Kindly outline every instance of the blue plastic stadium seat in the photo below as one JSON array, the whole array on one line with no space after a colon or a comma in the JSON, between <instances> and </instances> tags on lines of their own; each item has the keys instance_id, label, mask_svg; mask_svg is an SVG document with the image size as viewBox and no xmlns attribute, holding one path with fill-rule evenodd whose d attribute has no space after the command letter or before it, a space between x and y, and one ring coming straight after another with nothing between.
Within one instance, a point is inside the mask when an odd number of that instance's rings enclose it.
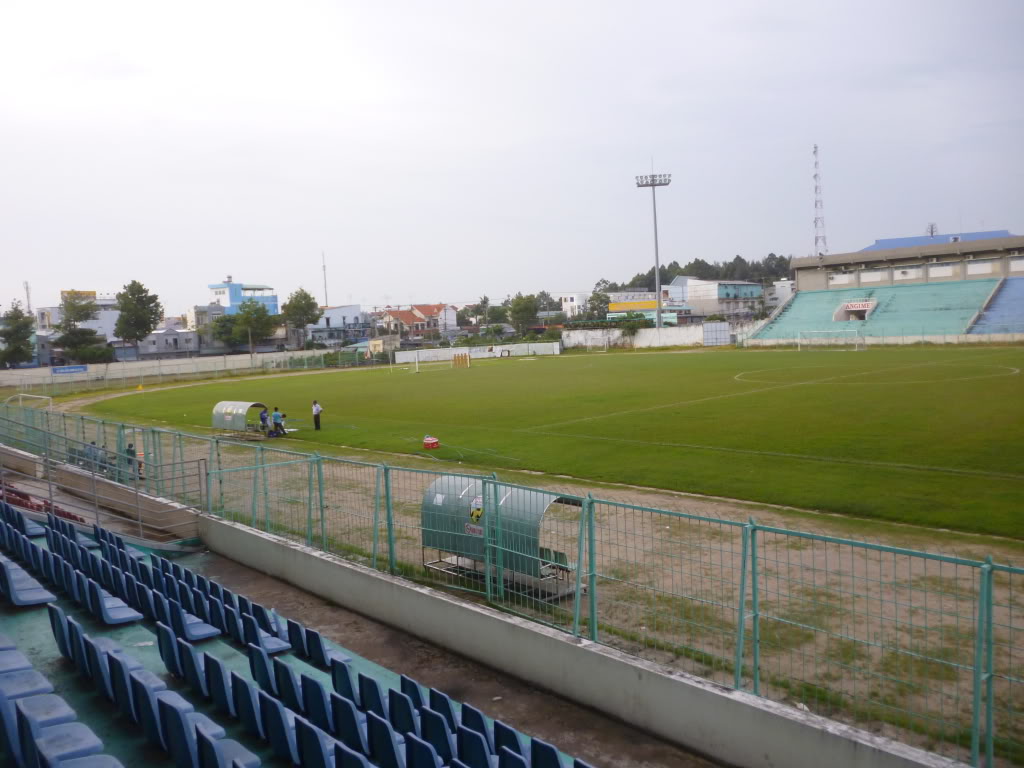
<instances>
[{"instance_id":1,"label":"blue plastic stadium seat","mask_svg":"<svg viewBox=\"0 0 1024 768\"><path fill-rule=\"evenodd\" d=\"M361 754L351 749L341 742L335 742L335 768L373 768L369 761Z\"/></svg>"},{"instance_id":2,"label":"blue plastic stadium seat","mask_svg":"<svg viewBox=\"0 0 1024 768\"><path fill-rule=\"evenodd\" d=\"M299 765L295 734L295 716L286 709L281 702L260 690L258 697L266 738L276 756L295 765Z\"/></svg>"},{"instance_id":3,"label":"blue plastic stadium seat","mask_svg":"<svg viewBox=\"0 0 1024 768\"><path fill-rule=\"evenodd\" d=\"M67 622L65 614L59 606L55 603L49 603L47 606L51 628L55 641L62 656L68 659L71 659L67 638ZM0 649L4 649L2 643L0 643Z\"/></svg>"},{"instance_id":4,"label":"blue plastic stadium seat","mask_svg":"<svg viewBox=\"0 0 1024 768\"><path fill-rule=\"evenodd\" d=\"M295 718L295 730L298 764L305 768L332 768L334 760L334 739L312 724L302 718Z\"/></svg>"},{"instance_id":5,"label":"blue plastic stadium seat","mask_svg":"<svg viewBox=\"0 0 1024 768\"><path fill-rule=\"evenodd\" d=\"M197 652L194 646L179 637L177 641L178 649L178 655L181 665L184 681L196 692L204 698L208 698L208 691L206 685L205 669L203 665L205 654L201 655Z\"/></svg>"},{"instance_id":6,"label":"blue plastic stadium seat","mask_svg":"<svg viewBox=\"0 0 1024 768\"><path fill-rule=\"evenodd\" d=\"M205 675L206 689L217 710L233 717L235 713L228 674L220 659L210 654L204 654L203 666Z\"/></svg>"},{"instance_id":7,"label":"blue plastic stadium seat","mask_svg":"<svg viewBox=\"0 0 1024 768\"><path fill-rule=\"evenodd\" d=\"M15 703L18 739L12 745L16 754L20 753L20 759L26 766L35 766L37 762L35 743L36 738L46 733L52 733L46 729L75 721L76 713L63 698L54 694L44 694L17 699Z\"/></svg>"},{"instance_id":8,"label":"blue plastic stadium seat","mask_svg":"<svg viewBox=\"0 0 1024 768\"><path fill-rule=\"evenodd\" d=\"M265 650L253 644L249 644L247 648L251 675L258 687L274 696L278 695L276 680L269 657Z\"/></svg>"},{"instance_id":9,"label":"blue plastic stadium seat","mask_svg":"<svg viewBox=\"0 0 1024 768\"><path fill-rule=\"evenodd\" d=\"M216 739L223 738L225 734L223 729L204 715L194 712L191 705L180 697L169 692L163 692L156 697L161 730L165 739L166 748L178 768L198 768L198 758L196 736L197 727L201 727L208 736Z\"/></svg>"},{"instance_id":10,"label":"blue plastic stadium seat","mask_svg":"<svg viewBox=\"0 0 1024 768\"><path fill-rule=\"evenodd\" d=\"M592 768L592 766L580 759L576 758L573 762L573 768Z\"/></svg>"},{"instance_id":11,"label":"blue plastic stadium seat","mask_svg":"<svg viewBox=\"0 0 1024 768\"><path fill-rule=\"evenodd\" d=\"M454 737L444 716L425 705L420 711L421 725L421 738L432 745L444 764L448 765L457 753Z\"/></svg>"},{"instance_id":12,"label":"blue plastic stadium seat","mask_svg":"<svg viewBox=\"0 0 1024 768\"><path fill-rule=\"evenodd\" d=\"M503 747L498 751L498 768L530 768L524 757L520 754L512 751L507 748Z\"/></svg>"},{"instance_id":13,"label":"blue plastic stadium seat","mask_svg":"<svg viewBox=\"0 0 1024 768\"><path fill-rule=\"evenodd\" d=\"M303 711L312 724L326 732L333 732L333 725L330 707L331 707L327 692L319 681L305 674L300 674L299 678L302 695Z\"/></svg>"},{"instance_id":14,"label":"blue plastic stadium seat","mask_svg":"<svg viewBox=\"0 0 1024 768\"><path fill-rule=\"evenodd\" d=\"M196 727L196 740L198 755L198 768L258 768L261 764L259 758L238 742L230 739L217 739L212 737L201 727Z\"/></svg>"},{"instance_id":15,"label":"blue plastic stadium seat","mask_svg":"<svg viewBox=\"0 0 1024 768\"><path fill-rule=\"evenodd\" d=\"M307 627L306 632L306 647L309 657L313 664L324 669L333 668L333 662L338 661L348 663L352 660L343 654L327 648L320 633Z\"/></svg>"},{"instance_id":16,"label":"blue plastic stadium seat","mask_svg":"<svg viewBox=\"0 0 1024 768\"><path fill-rule=\"evenodd\" d=\"M252 736L262 739L264 738L264 729L257 696L257 689L246 680L235 672L231 672L230 676L232 700L236 716L241 722L246 731Z\"/></svg>"},{"instance_id":17,"label":"blue plastic stadium seat","mask_svg":"<svg viewBox=\"0 0 1024 768\"><path fill-rule=\"evenodd\" d=\"M442 768L442 762L433 746L413 734L406 734L406 751L405 756L406 768Z\"/></svg>"},{"instance_id":18,"label":"blue plastic stadium seat","mask_svg":"<svg viewBox=\"0 0 1024 768\"><path fill-rule=\"evenodd\" d=\"M255 644L262 648L269 654L273 654L290 650L290 644L276 636L270 634L259 628L254 618L248 614L242 614L241 619L244 637L247 644Z\"/></svg>"},{"instance_id":19,"label":"blue plastic stadium seat","mask_svg":"<svg viewBox=\"0 0 1024 768\"><path fill-rule=\"evenodd\" d=\"M78 722L72 722L43 729L35 739L35 748L39 757L39 762L48 762L52 764L64 764L65 761L101 753L103 749L103 743L87 726Z\"/></svg>"},{"instance_id":20,"label":"blue plastic stadium seat","mask_svg":"<svg viewBox=\"0 0 1024 768\"><path fill-rule=\"evenodd\" d=\"M105 624L112 625L134 622L143 618L142 614L130 607L120 598L111 596L103 591L95 580L88 581L90 607L94 616Z\"/></svg>"},{"instance_id":21,"label":"blue plastic stadium seat","mask_svg":"<svg viewBox=\"0 0 1024 768\"><path fill-rule=\"evenodd\" d=\"M502 749L505 748L517 756L523 757L525 762L525 754L518 733L509 726L498 720L494 720L493 727L493 737L494 751L500 755Z\"/></svg>"},{"instance_id":22,"label":"blue plastic stadium seat","mask_svg":"<svg viewBox=\"0 0 1024 768\"><path fill-rule=\"evenodd\" d=\"M401 692L409 697L415 709L418 711L424 704L421 686L413 679L404 674L400 676L400 684Z\"/></svg>"},{"instance_id":23,"label":"blue plastic stadium seat","mask_svg":"<svg viewBox=\"0 0 1024 768\"><path fill-rule=\"evenodd\" d=\"M388 691L388 708L389 720L392 726L397 733L404 736L410 733L417 735L420 733L419 720L419 714L408 696L391 687Z\"/></svg>"},{"instance_id":24,"label":"blue plastic stadium seat","mask_svg":"<svg viewBox=\"0 0 1024 768\"><path fill-rule=\"evenodd\" d=\"M530 751L531 757L530 762L531 768L562 768L562 764L558 755L558 751L551 745L536 738L531 739Z\"/></svg>"},{"instance_id":25,"label":"blue plastic stadium seat","mask_svg":"<svg viewBox=\"0 0 1024 768\"><path fill-rule=\"evenodd\" d=\"M185 613L180 604L171 601L168 605L172 628L177 636L191 642L197 642L221 635L220 630Z\"/></svg>"},{"instance_id":26,"label":"blue plastic stadium seat","mask_svg":"<svg viewBox=\"0 0 1024 768\"><path fill-rule=\"evenodd\" d=\"M460 723L459 719L456 714L451 700L445 693L433 688L429 688L429 705L432 710L441 714L447 722L450 730L454 733L457 729Z\"/></svg>"},{"instance_id":27,"label":"blue plastic stadium seat","mask_svg":"<svg viewBox=\"0 0 1024 768\"><path fill-rule=\"evenodd\" d=\"M18 650L6 650L0 652L0 674L30 669L32 666L28 659Z\"/></svg>"},{"instance_id":28,"label":"blue plastic stadium seat","mask_svg":"<svg viewBox=\"0 0 1024 768\"><path fill-rule=\"evenodd\" d=\"M477 732L481 734L485 740L489 752L493 753L495 752L493 739L490 730L487 725L486 719L482 713L474 707L463 702L460 713L461 725Z\"/></svg>"},{"instance_id":29,"label":"blue plastic stadium seat","mask_svg":"<svg viewBox=\"0 0 1024 768\"><path fill-rule=\"evenodd\" d=\"M405 768L404 747L397 743L393 729L387 721L371 711L367 713L367 729L371 760L380 768Z\"/></svg>"},{"instance_id":30,"label":"blue plastic stadium seat","mask_svg":"<svg viewBox=\"0 0 1024 768\"><path fill-rule=\"evenodd\" d=\"M306 640L306 628L294 620L286 619L287 637L292 647L292 652L302 657L308 657L309 653L307 649Z\"/></svg>"},{"instance_id":31,"label":"blue plastic stadium seat","mask_svg":"<svg viewBox=\"0 0 1024 768\"><path fill-rule=\"evenodd\" d=\"M361 709L361 703L353 687L351 673L348 661L344 661L339 659L333 659L330 666L332 677L332 682L335 692L341 696L353 702L357 707Z\"/></svg>"},{"instance_id":32,"label":"blue plastic stadium seat","mask_svg":"<svg viewBox=\"0 0 1024 768\"><path fill-rule=\"evenodd\" d=\"M366 717L358 711L355 705L351 700L333 692L330 696L333 728L331 729L335 737L350 749L364 755L368 755L369 747L366 735Z\"/></svg>"},{"instance_id":33,"label":"blue plastic stadium seat","mask_svg":"<svg viewBox=\"0 0 1024 768\"><path fill-rule=\"evenodd\" d=\"M298 714L304 714L303 700L299 682L296 673L289 665L279 658L275 658L272 663L274 676L279 698L286 707Z\"/></svg>"},{"instance_id":34,"label":"blue plastic stadium seat","mask_svg":"<svg viewBox=\"0 0 1024 768\"><path fill-rule=\"evenodd\" d=\"M497 758L491 756L485 737L480 733L460 725L456 734L457 749L460 760L470 768L490 768L497 765Z\"/></svg>"},{"instance_id":35,"label":"blue plastic stadium seat","mask_svg":"<svg viewBox=\"0 0 1024 768\"><path fill-rule=\"evenodd\" d=\"M240 621L239 620L237 611L224 602L224 609L223 609L226 634L232 638L237 644L244 645L246 644Z\"/></svg>"},{"instance_id":36,"label":"blue plastic stadium seat","mask_svg":"<svg viewBox=\"0 0 1024 768\"><path fill-rule=\"evenodd\" d=\"M118 760L112 756L104 754L97 754L68 760L61 760L52 762L40 756L40 768L61 768L124 768L123 764Z\"/></svg>"},{"instance_id":37,"label":"blue plastic stadium seat","mask_svg":"<svg viewBox=\"0 0 1024 768\"><path fill-rule=\"evenodd\" d=\"M37 605L54 601L56 597L44 588L33 578L9 560L0 558L0 594L15 606L28 606Z\"/></svg>"},{"instance_id":38,"label":"blue plastic stadium seat","mask_svg":"<svg viewBox=\"0 0 1024 768\"><path fill-rule=\"evenodd\" d=\"M136 660L119 653L107 653L106 658L109 668L111 685L113 689L115 702L122 713L135 722L139 723L139 713L134 701L134 697L132 689L132 675L136 676L140 681L144 682L147 688L155 693L167 688L166 683L160 678L151 672L140 667L132 667L131 663Z\"/></svg>"},{"instance_id":39,"label":"blue plastic stadium seat","mask_svg":"<svg viewBox=\"0 0 1024 768\"><path fill-rule=\"evenodd\" d=\"M93 638L84 634L83 640L89 672L88 676L92 678L94 685L111 701L115 701L108 659L110 655L118 655L128 672L141 667L140 661L122 653L110 654L101 642L102 638Z\"/></svg>"},{"instance_id":40,"label":"blue plastic stadium seat","mask_svg":"<svg viewBox=\"0 0 1024 768\"><path fill-rule=\"evenodd\" d=\"M388 720L388 714L384 699L379 685L375 679L362 673L358 673L357 677L359 689L359 694L362 711L368 713L373 712L383 719Z\"/></svg>"},{"instance_id":41,"label":"blue plastic stadium seat","mask_svg":"<svg viewBox=\"0 0 1024 768\"><path fill-rule=\"evenodd\" d=\"M208 612L208 623L220 630L223 633L228 634L228 628L225 622L224 613L225 609L221 601L212 597L207 600Z\"/></svg>"}]
</instances>

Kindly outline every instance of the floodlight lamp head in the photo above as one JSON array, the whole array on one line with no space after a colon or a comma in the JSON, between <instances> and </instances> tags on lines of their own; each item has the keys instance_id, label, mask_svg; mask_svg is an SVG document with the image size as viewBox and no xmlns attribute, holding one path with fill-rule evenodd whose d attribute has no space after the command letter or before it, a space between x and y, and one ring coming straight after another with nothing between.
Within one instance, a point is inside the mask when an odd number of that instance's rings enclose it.
<instances>
[{"instance_id":1,"label":"floodlight lamp head","mask_svg":"<svg viewBox=\"0 0 1024 768\"><path fill-rule=\"evenodd\" d=\"M637 187L647 187L666 186L671 183L671 174L653 174L649 175L636 176L636 183Z\"/></svg>"}]
</instances>

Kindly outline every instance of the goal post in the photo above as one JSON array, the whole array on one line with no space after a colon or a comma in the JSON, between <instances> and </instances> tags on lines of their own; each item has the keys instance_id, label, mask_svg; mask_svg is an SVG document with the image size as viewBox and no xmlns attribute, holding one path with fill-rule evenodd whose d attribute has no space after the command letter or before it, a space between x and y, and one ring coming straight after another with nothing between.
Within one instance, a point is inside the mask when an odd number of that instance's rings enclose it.
<instances>
[{"instance_id":1,"label":"goal post","mask_svg":"<svg viewBox=\"0 0 1024 768\"><path fill-rule=\"evenodd\" d=\"M799 351L861 351L865 349L864 337L859 329L836 329L824 331L800 331L797 340L797 347Z\"/></svg>"}]
</instances>

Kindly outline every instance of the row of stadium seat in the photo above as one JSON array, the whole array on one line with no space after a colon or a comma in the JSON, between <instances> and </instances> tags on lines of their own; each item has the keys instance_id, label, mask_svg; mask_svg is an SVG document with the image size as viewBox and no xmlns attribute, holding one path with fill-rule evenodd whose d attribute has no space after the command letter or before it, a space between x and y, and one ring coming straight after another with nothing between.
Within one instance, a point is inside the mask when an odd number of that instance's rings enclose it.
<instances>
[{"instance_id":1,"label":"row of stadium seat","mask_svg":"<svg viewBox=\"0 0 1024 768\"><path fill-rule=\"evenodd\" d=\"M297 765L354 766L485 768L562 768L557 750L539 740L526 738L499 721L490 722L469 704L457 705L440 691L424 689L408 677L401 677L401 690L384 688L371 676L352 672L350 658L327 646L321 635L182 566L154 555L147 566L142 553L125 546L123 540L105 529L93 527L94 541L60 518L49 516L47 526L37 526L14 509L4 509L4 535L38 579L86 608L101 626L142 621L155 623L160 655L172 676L184 681L192 691L211 701L216 710L239 720L245 732L268 743L277 757ZM259 765L258 758L241 745L222 744L224 731L207 723L199 729L182 717L193 711L188 701L163 705L153 697L168 687L162 679L140 668L117 644L103 637L90 638L75 620L66 616L48 591L51 628L62 654L96 681L96 687L145 730L152 743L173 749L178 742L187 748L173 759L180 765L225 766L217 750L244 754L242 765ZM220 636L246 650L253 683L228 668L216 655L198 652L189 638L199 641ZM271 654L292 656L328 673L335 691L328 691L313 673L306 674ZM132 698L146 692L154 702L150 714ZM27 540L28 533L47 536L47 550ZM170 727L179 736L169 744L161 735ZM197 635L192 628L198 625L209 627Z\"/></svg>"},{"instance_id":2,"label":"row of stadium seat","mask_svg":"<svg viewBox=\"0 0 1024 768\"><path fill-rule=\"evenodd\" d=\"M759 339L797 339L801 332L821 332L841 330L858 330L863 336L940 335L956 335L965 333L970 322L980 310L999 281L992 279L866 288L800 291L775 319L754 335ZM834 320L833 316L845 302L872 300L876 304L865 320Z\"/></svg>"},{"instance_id":3,"label":"row of stadium seat","mask_svg":"<svg viewBox=\"0 0 1024 768\"><path fill-rule=\"evenodd\" d=\"M986 309L970 330L970 334L1024 333L1024 277L1005 278Z\"/></svg>"}]
</instances>

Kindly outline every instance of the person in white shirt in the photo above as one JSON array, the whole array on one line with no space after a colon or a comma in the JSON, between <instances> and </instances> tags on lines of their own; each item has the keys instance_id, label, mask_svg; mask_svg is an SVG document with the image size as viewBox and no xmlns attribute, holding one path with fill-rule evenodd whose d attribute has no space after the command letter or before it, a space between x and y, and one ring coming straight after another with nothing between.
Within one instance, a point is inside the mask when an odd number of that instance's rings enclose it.
<instances>
[{"instance_id":1,"label":"person in white shirt","mask_svg":"<svg viewBox=\"0 0 1024 768\"><path fill-rule=\"evenodd\" d=\"M320 431L321 427L321 420L320 416L323 409L321 405L314 399L312 406L312 411L315 431Z\"/></svg>"}]
</instances>

